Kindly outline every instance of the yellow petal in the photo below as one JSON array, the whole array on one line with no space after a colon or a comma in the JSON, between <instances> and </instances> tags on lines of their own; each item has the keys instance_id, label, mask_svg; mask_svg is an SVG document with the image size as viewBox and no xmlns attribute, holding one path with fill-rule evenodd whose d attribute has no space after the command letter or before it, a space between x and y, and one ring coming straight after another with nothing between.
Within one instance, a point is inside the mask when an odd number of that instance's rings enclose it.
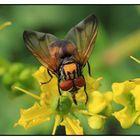
<instances>
[{"instance_id":1,"label":"yellow petal","mask_svg":"<svg viewBox=\"0 0 140 140\"><path fill-rule=\"evenodd\" d=\"M103 94L107 102L107 103L111 103L113 99L113 93L110 91L107 92Z\"/></svg>"},{"instance_id":2,"label":"yellow petal","mask_svg":"<svg viewBox=\"0 0 140 140\"><path fill-rule=\"evenodd\" d=\"M89 76L85 76L86 84L86 90L89 97L90 95L93 91L94 91L99 88L100 84L100 81L103 79L101 77L95 80L95 79ZM85 103L86 101L86 94L84 90L84 88L81 88L76 95L76 101L82 103L80 102Z\"/></svg>"},{"instance_id":3,"label":"yellow petal","mask_svg":"<svg viewBox=\"0 0 140 140\"><path fill-rule=\"evenodd\" d=\"M55 75L53 75L53 77L50 82L49 79L50 81L50 77L51 78L48 73L46 68L42 66L41 66L38 71L36 71L33 75L38 81L40 84L44 82L45 82L49 81L49 82L45 84L41 85L41 92L42 90L41 98L41 102L39 103L44 104L50 105L54 103L54 97L55 99L58 98L59 94L58 88L58 84L57 79Z\"/></svg>"},{"instance_id":4,"label":"yellow petal","mask_svg":"<svg viewBox=\"0 0 140 140\"><path fill-rule=\"evenodd\" d=\"M48 73L47 74L47 69L43 66L42 65L39 69L39 70L36 71L33 75L33 77L37 79L39 83L48 81L50 77Z\"/></svg>"},{"instance_id":5,"label":"yellow petal","mask_svg":"<svg viewBox=\"0 0 140 140\"><path fill-rule=\"evenodd\" d=\"M140 78L135 78L137 79L131 79L130 81L135 83L136 85L140 85Z\"/></svg>"},{"instance_id":6,"label":"yellow petal","mask_svg":"<svg viewBox=\"0 0 140 140\"><path fill-rule=\"evenodd\" d=\"M135 88L135 83L133 82L126 81L122 83L115 83L112 85L113 93L113 97L114 101L120 104L125 106L129 104L130 101L131 103L132 93L131 95L131 90Z\"/></svg>"},{"instance_id":7,"label":"yellow petal","mask_svg":"<svg viewBox=\"0 0 140 140\"><path fill-rule=\"evenodd\" d=\"M88 122L89 126L93 129L99 129L103 128L105 121L105 117L100 115L94 115L88 118Z\"/></svg>"},{"instance_id":8,"label":"yellow petal","mask_svg":"<svg viewBox=\"0 0 140 140\"><path fill-rule=\"evenodd\" d=\"M48 73L46 68L42 66L41 66L38 71L37 71L33 74L33 78L34 76L38 81L40 84L46 82L48 82L48 83L41 85L42 92L45 92L52 91L52 93L54 93L58 92L57 84L57 80L56 76L52 74L53 76L52 80L50 76ZM48 81L51 79L51 81L49 82Z\"/></svg>"},{"instance_id":9,"label":"yellow petal","mask_svg":"<svg viewBox=\"0 0 140 140\"><path fill-rule=\"evenodd\" d=\"M95 79L89 76L86 76L85 79L86 81L87 93L89 93L89 94L94 91L98 89L100 85L100 81L102 80L102 77L99 78L95 80Z\"/></svg>"},{"instance_id":10,"label":"yellow petal","mask_svg":"<svg viewBox=\"0 0 140 140\"><path fill-rule=\"evenodd\" d=\"M131 127L134 122L135 122L137 118L140 114L140 111L138 112L135 111L133 106L129 105L131 106L126 106L125 108L120 111L113 113L113 114L115 117L120 123L122 127L123 128L127 128Z\"/></svg>"},{"instance_id":11,"label":"yellow petal","mask_svg":"<svg viewBox=\"0 0 140 140\"><path fill-rule=\"evenodd\" d=\"M135 107L136 111L140 111L140 85L138 85L131 91L134 96L135 100Z\"/></svg>"},{"instance_id":12,"label":"yellow petal","mask_svg":"<svg viewBox=\"0 0 140 140\"><path fill-rule=\"evenodd\" d=\"M48 83L43 85L41 85L41 89L43 93L47 93L52 96L59 96L58 85L57 80L58 79L54 78Z\"/></svg>"},{"instance_id":13,"label":"yellow petal","mask_svg":"<svg viewBox=\"0 0 140 140\"><path fill-rule=\"evenodd\" d=\"M104 95L97 91L95 91L89 96L89 100L87 104L88 110L90 112L95 113L95 114L100 112L103 111L104 108L106 107L107 103L104 97Z\"/></svg>"},{"instance_id":14,"label":"yellow petal","mask_svg":"<svg viewBox=\"0 0 140 140\"><path fill-rule=\"evenodd\" d=\"M63 122L62 121L61 125L65 126L67 136L68 135L83 135L83 129L80 125L80 121L72 117L65 116Z\"/></svg>"},{"instance_id":15,"label":"yellow petal","mask_svg":"<svg viewBox=\"0 0 140 140\"><path fill-rule=\"evenodd\" d=\"M96 79L93 86L94 90L97 90L101 85L101 80L104 78L100 77Z\"/></svg>"},{"instance_id":16,"label":"yellow petal","mask_svg":"<svg viewBox=\"0 0 140 140\"><path fill-rule=\"evenodd\" d=\"M113 93L109 91L103 94L106 101L106 108L104 109L104 113L107 117L108 116L112 115L112 105L113 97Z\"/></svg>"},{"instance_id":17,"label":"yellow petal","mask_svg":"<svg viewBox=\"0 0 140 140\"><path fill-rule=\"evenodd\" d=\"M74 97L76 97L76 101L79 102L85 103L86 101L86 94L83 88L81 88L77 94L76 92L76 96Z\"/></svg>"},{"instance_id":18,"label":"yellow petal","mask_svg":"<svg viewBox=\"0 0 140 140\"><path fill-rule=\"evenodd\" d=\"M50 116L52 112L51 110L46 108L46 106L41 106L37 103L35 103L34 106L30 107L32 108L26 109L22 109L20 112L21 116L19 120L15 125L20 125L24 127L25 128L29 128L39 124L43 122L48 121L50 120Z\"/></svg>"},{"instance_id":19,"label":"yellow petal","mask_svg":"<svg viewBox=\"0 0 140 140\"><path fill-rule=\"evenodd\" d=\"M57 126L59 126L62 120L62 117L60 115L56 115L55 119L55 123L53 128L52 135L55 135L56 130Z\"/></svg>"},{"instance_id":20,"label":"yellow petal","mask_svg":"<svg viewBox=\"0 0 140 140\"><path fill-rule=\"evenodd\" d=\"M135 122L139 125L140 125L140 117L139 115Z\"/></svg>"}]
</instances>

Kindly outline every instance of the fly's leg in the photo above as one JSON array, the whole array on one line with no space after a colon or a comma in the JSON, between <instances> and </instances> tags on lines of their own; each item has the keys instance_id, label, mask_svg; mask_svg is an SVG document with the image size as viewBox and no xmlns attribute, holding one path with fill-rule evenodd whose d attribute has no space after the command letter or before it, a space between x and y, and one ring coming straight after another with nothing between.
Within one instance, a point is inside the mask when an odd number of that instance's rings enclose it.
<instances>
[{"instance_id":1,"label":"fly's leg","mask_svg":"<svg viewBox=\"0 0 140 140\"><path fill-rule=\"evenodd\" d=\"M84 91L86 95L86 100L85 104L87 104L88 100L88 95L86 89L86 82L84 86ZM81 76L85 79L83 75Z\"/></svg>"},{"instance_id":2,"label":"fly's leg","mask_svg":"<svg viewBox=\"0 0 140 140\"><path fill-rule=\"evenodd\" d=\"M61 96L62 95L59 84L60 80L58 80L58 87L59 95Z\"/></svg>"},{"instance_id":3,"label":"fly's leg","mask_svg":"<svg viewBox=\"0 0 140 140\"><path fill-rule=\"evenodd\" d=\"M59 84L60 82L59 78L58 80L58 89L59 95L60 95L58 99L58 104L57 108L59 111L60 105L60 97L62 95Z\"/></svg>"},{"instance_id":4,"label":"fly's leg","mask_svg":"<svg viewBox=\"0 0 140 140\"><path fill-rule=\"evenodd\" d=\"M84 86L84 91L86 95L86 100L85 104L87 104L88 100L88 95L86 89L86 83Z\"/></svg>"},{"instance_id":5,"label":"fly's leg","mask_svg":"<svg viewBox=\"0 0 140 140\"><path fill-rule=\"evenodd\" d=\"M41 86L42 85L49 83L52 79L53 78L52 74L51 74L49 69L47 69L48 75L49 73L50 79L46 82L41 82Z\"/></svg>"},{"instance_id":6,"label":"fly's leg","mask_svg":"<svg viewBox=\"0 0 140 140\"><path fill-rule=\"evenodd\" d=\"M86 100L85 104L87 104L88 100L88 95L86 89L86 82L84 86L84 91L86 95ZM88 71L90 77L91 75L91 70L89 62L87 61ZM83 77L85 80L84 76Z\"/></svg>"},{"instance_id":7,"label":"fly's leg","mask_svg":"<svg viewBox=\"0 0 140 140\"><path fill-rule=\"evenodd\" d=\"M91 75L91 70L89 62L87 61L88 71L90 77Z\"/></svg>"},{"instance_id":8,"label":"fly's leg","mask_svg":"<svg viewBox=\"0 0 140 140\"><path fill-rule=\"evenodd\" d=\"M77 94L73 94L72 98L73 98L74 103L77 105L76 97L74 96Z\"/></svg>"}]
</instances>

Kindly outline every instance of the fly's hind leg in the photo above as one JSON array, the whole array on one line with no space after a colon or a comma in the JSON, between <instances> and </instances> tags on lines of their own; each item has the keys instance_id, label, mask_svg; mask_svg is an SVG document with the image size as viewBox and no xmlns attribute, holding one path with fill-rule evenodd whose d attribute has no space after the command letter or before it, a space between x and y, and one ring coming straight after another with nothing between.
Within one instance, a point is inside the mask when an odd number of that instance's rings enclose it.
<instances>
[{"instance_id":1,"label":"fly's hind leg","mask_svg":"<svg viewBox=\"0 0 140 140\"><path fill-rule=\"evenodd\" d=\"M75 94L76 96L75 92L72 96L74 103L77 105L76 97Z\"/></svg>"},{"instance_id":2,"label":"fly's hind leg","mask_svg":"<svg viewBox=\"0 0 140 140\"><path fill-rule=\"evenodd\" d=\"M86 90L86 82L84 85L84 91L86 95L86 100L85 104L87 104L88 100L88 94ZM82 74L83 79L85 79L83 75Z\"/></svg>"},{"instance_id":3,"label":"fly's hind leg","mask_svg":"<svg viewBox=\"0 0 140 140\"><path fill-rule=\"evenodd\" d=\"M42 85L49 83L52 79L53 78L52 74L51 74L49 69L47 69L48 75L49 73L50 79L46 82L41 82L41 86Z\"/></svg>"},{"instance_id":4,"label":"fly's hind leg","mask_svg":"<svg viewBox=\"0 0 140 140\"><path fill-rule=\"evenodd\" d=\"M87 104L88 100L88 95L86 89L86 83L84 86L84 91L86 95L86 100L85 104Z\"/></svg>"},{"instance_id":5,"label":"fly's hind leg","mask_svg":"<svg viewBox=\"0 0 140 140\"><path fill-rule=\"evenodd\" d=\"M88 71L90 77L91 75L91 70L89 62L87 61Z\"/></svg>"}]
</instances>

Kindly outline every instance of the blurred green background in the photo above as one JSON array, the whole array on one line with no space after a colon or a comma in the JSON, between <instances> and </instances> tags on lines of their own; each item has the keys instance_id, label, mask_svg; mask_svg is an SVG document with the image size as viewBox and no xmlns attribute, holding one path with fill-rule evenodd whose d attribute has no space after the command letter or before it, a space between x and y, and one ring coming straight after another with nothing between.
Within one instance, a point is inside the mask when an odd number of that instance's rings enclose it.
<instances>
[{"instance_id":1,"label":"blurred green background","mask_svg":"<svg viewBox=\"0 0 140 140\"><path fill-rule=\"evenodd\" d=\"M92 13L96 15L99 21L99 30L95 48L89 61L91 65L92 74L95 78L99 77L103 77L101 89L99 90L104 91L111 90L111 86L113 82L121 82L130 79L140 77L140 66L135 62L129 58L130 54L140 59L140 6L136 5L0 5L0 25L7 21L11 21L12 25L0 31L0 76L1 80L0 87L0 135L24 135L39 134L44 135L51 134L53 126L53 122L54 118L52 118L51 122L47 122L33 128L27 129L17 126L19 127L14 128L13 125L19 118L19 112L20 108L28 108L33 105L35 100L28 96L19 96L15 98L12 97L11 94L16 94L8 90L3 81L7 81L4 75L11 70L16 69L12 64L19 65L24 64L34 69L40 66L39 62L35 59L25 46L23 41L22 36L24 30L34 30L42 32L47 32L55 35L60 38L63 38L70 28ZM140 135L140 126L135 125L128 129L122 129L117 121L112 117L107 121L103 130L93 130L88 127L87 122L83 116L81 116L82 126L84 126L84 130L86 135ZM15 78L19 73L11 75ZM114 108L117 109L117 105L113 104ZM8 67L6 69L2 67Z\"/></svg>"}]
</instances>

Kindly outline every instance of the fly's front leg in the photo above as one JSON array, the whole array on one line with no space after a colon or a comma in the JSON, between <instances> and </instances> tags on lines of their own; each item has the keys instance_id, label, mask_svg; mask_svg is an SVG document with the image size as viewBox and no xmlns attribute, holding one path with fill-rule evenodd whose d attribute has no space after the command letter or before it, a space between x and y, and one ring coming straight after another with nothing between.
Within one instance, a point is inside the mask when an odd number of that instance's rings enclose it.
<instances>
[{"instance_id":1,"label":"fly's front leg","mask_svg":"<svg viewBox=\"0 0 140 140\"><path fill-rule=\"evenodd\" d=\"M58 90L60 97L62 94L60 88L59 82L60 84L60 79L58 79Z\"/></svg>"},{"instance_id":2,"label":"fly's front leg","mask_svg":"<svg viewBox=\"0 0 140 140\"><path fill-rule=\"evenodd\" d=\"M59 96L58 100L58 104L57 108L59 111L60 105L60 98L62 94L60 89L59 82L60 84L60 79L58 79L58 91L60 96Z\"/></svg>"},{"instance_id":3,"label":"fly's front leg","mask_svg":"<svg viewBox=\"0 0 140 140\"><path fill-rule=\"evenodd\" d=\"M51 74L49 69L47 69L48 75L49 73L50 79L46 82L41 82L41 86L42 85L49 83L52 79L53 78L52 74Z\"/></svg>"}]
</instances>

